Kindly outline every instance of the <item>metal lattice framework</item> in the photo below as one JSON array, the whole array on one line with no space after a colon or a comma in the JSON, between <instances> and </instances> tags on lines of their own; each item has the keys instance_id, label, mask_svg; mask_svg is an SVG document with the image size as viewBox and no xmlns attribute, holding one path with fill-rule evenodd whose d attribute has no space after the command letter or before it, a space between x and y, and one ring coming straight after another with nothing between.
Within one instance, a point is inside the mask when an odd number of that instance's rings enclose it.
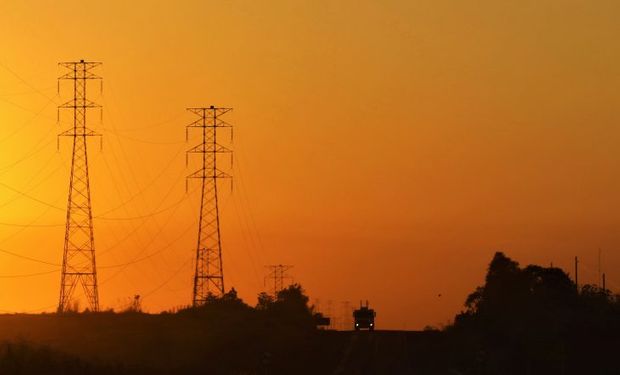
<instances>
[{"instance_id":1,"label":"metal lattice framework","mask_svg":"<svg viewBox=\"0 0 620 375\"><path fill-rule=\"evenodd\" d=\"M272 292L273 296L277 298L279 292L285 288L285 280L292 282L293 278L286 272L294 267L291 265L284 265L281 264L277 265L271 265L265 266L270 271L264 280L271 279L273 287Z\"/></svg>"},{"instance_id":2,"label":"metal lattice framework","mask_svg":"<svg viewBox=\"0 0 620 375\"><path fill-rule=\"evenodd\" d=\"M58 312L70 311L77 285L81 285L88 307L92 311L99 311L99 298L98 294L90 187L87 147L87 137L102 136L87 127L87 113L94 108L100 108L99 105L87 99L87 81L102 79L93 72L102 63L81 61L77 62L63 62L58 65L68 70L65 74L59 77L59 88L61 81L73 81L73 99L59 106L59 110L64 109L71 110L73 115L73 127L59 134L59 137L73 137L73 148L67 210L60 293Z\"/></svg>"},{"instance_id":3,"label":"metal lattice framework","mask_svg":"<svg viewBox=\"0 0 620 375\"><path fill-rule=\"evenodd\" d=\"M210 295L221 296L225 293L220 229L217 180L223 178L229 178L233 176L217 168L217 155L225 153L232 155L232 150L218 143L217 138L217 130L221 128L229 128L232 140L232 125L222 120L221 116L232 110L231 108L212 107L188 108L187 110L200 117L186 127L186 138L188 137L189 129L198 128L202 130L202 142L196 146L187 151L187 155L192 154L202 154L202 167L190 175L186 179L201 179L201 200L193 290L193 306L203 305Z\"/></svg>"}]
</instances>

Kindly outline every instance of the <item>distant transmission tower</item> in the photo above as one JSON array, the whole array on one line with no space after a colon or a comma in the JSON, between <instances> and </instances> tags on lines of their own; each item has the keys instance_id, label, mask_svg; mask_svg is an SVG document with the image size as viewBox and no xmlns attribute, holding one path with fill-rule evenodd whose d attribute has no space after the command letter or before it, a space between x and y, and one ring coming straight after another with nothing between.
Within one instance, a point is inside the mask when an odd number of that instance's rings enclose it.
<instances>
[{"instance_id":1,"label":"distant transmission tower","mask_svg":"<svg viewBox=\"0 0 620 375\"><path fill-rule=\"evenodd\" d=\"M340 324L341 326L341 330L349 330L352 325L351 319L352 315L352 310L350 305L350 301L343 301L342 303L341 320Z\"/></svg>"},{"instance_id":2,"label":"distant transmission tower","mask_svg":"<svg viewBox=\"0 0 620 375\"><path fill-rule=\"evenodd\" d=\"M330 323L328 327L330 329L335 329L336 327L336 318L334 312L333 305L333 301L331 300L327 300L327 309L326 316L330 318Z\"/></svg>"},{"instance_id":3,"label":"distant transmission tower","mask_svg":"<svg viewBox=\"0 0 620 375\"><path fill-rule=\"evenodd\" d=\"M294 267L291 265L281 265L270 265L266 266L270 271L266 277L266 279L271 279L273 287L272 292L275 298L280 291L284 289L284 280L292 280L291 276L286 272Z\"/></svg>"},{"instance_id":4,"label":"distant transmission tower","mask_svg":"<svg viewBox=\"0 0 620 375\"><path fill-rule=\"evenodd\" d=\"M67 211L60 294L58 312L64 312L70 309L76 287L79 283L82 287L90 311L99 311L99 298L98 293L92 216L87 147L87 137L102 136L87 127L87 114L89 109L100 108L99 105L87 99L87 81L102 79L92 72L102 63L96 62L87 62L81 60L77 62L63 62L58 65L68 70L65 74L59 77L59 89L61 81L68 80L73 81L73 99L59 106L59 110L64 109L71 109L73 117L73 127L59 134L59 136L73 137L73 147Z\"/></svg>"},{"instance_id":5,"label":"distant transmission tower","mask_svg":"<svg viewBox=\"0 0 620 375\"><path fill-rule=\"evenodd\" d=\"M224 292L224 282L220 230L217 180L221 178L231 178L231 175L220 170L217 166L217 155L223 153L231 153L233 151L217 143L217 129L222 128L230 128L232 137L232 126L219 118L223 115L232 110L232 108L223 108L211 106L207 108L187 108L191 112L195 114L200 118L186 127L186 139L190 128L202 128L202 142L188 151L187 153L202 154L202 163L201 168L187 177L189 179L202 179L200 215L196 253L195 272L193 290L193 306L203 305L209 295L221 296Z\"/></svg>"}]
</instances>

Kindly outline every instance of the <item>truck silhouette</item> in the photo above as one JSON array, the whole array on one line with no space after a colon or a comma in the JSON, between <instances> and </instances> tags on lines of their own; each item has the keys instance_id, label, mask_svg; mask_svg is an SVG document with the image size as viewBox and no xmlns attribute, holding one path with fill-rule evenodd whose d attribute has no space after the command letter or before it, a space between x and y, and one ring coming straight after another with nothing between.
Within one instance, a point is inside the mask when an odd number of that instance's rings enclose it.
<instances>
[{"instance_id":1,"label":"truck silhouette","mask_svg":"<svg viewBox=\"0 0 620 375\"><path fill-rule=\"evenodd\" d=\"M373 331L375 327L375 323L374 320L376 316L376 312L372 309L369 308L368 300L364 307L360 301L360 309L354 310L353 314L354 320L354 328L357 332L361 329L368 329L369 331Z\"/></svg>"}]
</instances>

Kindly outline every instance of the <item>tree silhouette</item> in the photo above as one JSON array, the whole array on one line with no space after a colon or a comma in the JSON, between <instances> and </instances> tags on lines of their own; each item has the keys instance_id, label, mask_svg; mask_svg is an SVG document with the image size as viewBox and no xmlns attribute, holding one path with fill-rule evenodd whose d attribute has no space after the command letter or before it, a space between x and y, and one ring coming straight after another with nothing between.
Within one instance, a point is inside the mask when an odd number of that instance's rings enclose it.
<instances>
[{"instance_id":1,"label":"tree silhouette","mask_svg":"<svg viewBox=\"0 0 620 375\"><path fill-rule=\"evenodd\" d=\"M270 308L274 301L275 301L274 297L265 292L261 292L258 296L257 305L256 304L256 309L260 311L264 311Z\"/></svg>"},{"instance_id":2,"label":"tree silhouette","mask_svg":"<svg viewBox=\"0 0 620 375\"><path fill-rule=\"evenodd\" d=\"M524 268L501 252L497 252L489 265L484 286L479 287L467 297L465 304L466 310L457 316L454 325L446 331L453 343L454 365L469 374L575 374L580 373L615 374L620 373L620 366L613 361L612 348L620 345L620 311L618 298L596 286L584 285L579 292L568 275L559 268L530 265Z\"/></svg>"},{"instance_id":3,"label":"tree silhouette","mask_svg":"<svg viewBox=\"0 0 620 375\"><path fill-rule=\"evenodd\" d=\"M314 329L315 327L311 309L308 305L309 299L300 284L294 284L278 292L276 299L270 302L267 298L263 297L263 307L270 317L282 323L291 324L309 329Z\"/></svg>"}]
</instances>

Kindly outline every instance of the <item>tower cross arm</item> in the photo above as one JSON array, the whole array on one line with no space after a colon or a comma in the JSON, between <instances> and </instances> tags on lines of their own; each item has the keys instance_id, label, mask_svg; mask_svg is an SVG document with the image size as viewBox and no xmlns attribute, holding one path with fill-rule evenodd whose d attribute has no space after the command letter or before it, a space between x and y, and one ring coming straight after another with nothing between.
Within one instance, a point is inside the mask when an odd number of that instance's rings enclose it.
<instances>
[{"instance_id":1,"label":"tower cross arm","mask_svg":"<svg viewBox=\"0 0 620 375\"><path fill-rule=\"evenodd\" d=\"M58 108L64 109L83 108L101 108L101 105L98 104L90 100L82 98L76 98L75 100L71 100L64 103L58 106Z\"/></svg>"},{"instance_id":2,"label":"tower cross arm","mask_svg":"<svg viewBox=\"0 0 620 375\"><path fill-rule=\"evenodd\" d=\"M76 131L72 128L62 132L58 134L58 137L65 136L97 136L101 137L103 135L99 133L98 133L91 129L87 128L78 128L77 127L78 131ZM83 129L83 132L79 131Z\"/></svg>"},{"instance_id":3,"label":"tower cross arm","mask_svg":"<svg viewBox=\"0 0 620 375\"><path fill-rule=\"evenodd\" d=\"M226 147L219 144L215 144L215 147L209 146L211 147L206 147L206 144L200 144L186 151L186 153L230 153L234 152L230 149Z\"/></svg>"},{"instance_id":4,"label":"tower cross arm","mask_svg":"<svg viewBox=\"0 0 620 375\"><path fill-rule=\"evenodd\" d=\"M188 128L201 128L205 127L212 128L216 127L219 128L232 128L232 125L227 122L222 120L218 118L217 117L214 124L213 121L213 117L207 119L210 121L205 121L206 117L205 119L202 118L198 119L186 126Z\"/></svg>"},{"instance_id":5,"label":"tower cross arm","mask_svg":"<svg viewBox=\"0 0 620 375\"><path fill-rule=\"evenodd\" d=\"M86 79L84 80L98 79L102 79L102 77L92 72L93 69L101 65L101 62L89 62L82 61L78 62L62 62L57 65L65 68L69 71L57 79L63 80Z\"/></svg>"},{"instance_id":6,"label":"tower cross arm","mask_svg":"<svg viewBox=\"0 0 620 375\"><path fill-rule=\"evenodd\" d=\"M215 112L216 116L220 116L228 112L232 111L233 108L225 107L219 107L212 106L208 107L191 107L187 108L187 110L201 117L203 116L203 114L211 112Z\"/></svg>"},{"instance_id":7,"label":"tower cross arm","mask_svg":"<svg viewBox=\"0 0 620 375\"><path fill-rule=\"evenodd\" d=\"M208 171L203 168L194 172L187 176L186 177L187 179L191 179L195 178L197 179L210 178L232 178L232 175L223 171L216 169L215 172L211 169L208 170Z\"/></svg>"}]
</instances>

